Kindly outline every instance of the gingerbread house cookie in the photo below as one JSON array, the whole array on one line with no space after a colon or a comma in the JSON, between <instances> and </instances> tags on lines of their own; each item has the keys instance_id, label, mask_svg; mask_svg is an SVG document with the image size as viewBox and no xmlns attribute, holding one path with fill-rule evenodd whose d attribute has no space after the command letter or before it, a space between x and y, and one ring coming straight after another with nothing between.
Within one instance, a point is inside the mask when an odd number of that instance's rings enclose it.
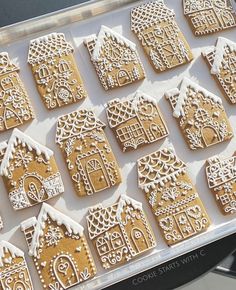
<instances>
[{"instance_id":1,"label":"gingerbread house cookie","mask_svg":"<svg viewBox=\"0 0 236 290\"><path fill-rule=\"evenodd\" d=\"M103 268L108 269L125 263L139 255L142 254L156 246L155 239L142 207L141 203L125 195L121 195L121 196L117 203L105 208L101 204L89 209L89 213L87 217L88 230L90 239L91 239L98 254L100 262L102 263Z\"/></svg>"},{"instance_id":2,"label":"gingerbread house cookie","mask_svg":"<svg viewBox=\"0 0 236 290\"><path fill-rule=\"evenodd\" d=\"M30 43L28 58L28 62L31 67L38 91L47 109L52 109L80 101L86 97L87 93L84 87L80 74L73 56L73 52L74 50L71 44L67 42L63 33L54 33L32 40Z\"/></svg>"},{"instance_id":3,"label":"gingerbread house cookie","mask_svg":"<svg viewBox=\"0 0 236 290\"><path fill-rule=\"evenodd\" d=\"M91 59L101 83L105 90L114 89L112 88L120 87L141 80L145 78L145 73L140 59L137 52L135 44L113 30L105 26L101 26L98 36L92 35L85 39L84 43L86 46L90 55Z\"/></svg>"},{"instance_id":4,"label":"gingerbread house cookie","mask_svg":"<svg viewBox=\"0 0 236 290\"><path fill-rule=\"evenodd\" d=\"M233 214L231 213L236 213L236 153L232 157L226 158L222 158L218 156L213 157L207 160L206 165L206 174L209 187L213 193L219 207L224 215Z\"/></svg>"},{"instance_id":5,"label":"gingerbread house cookie","mask_svg":"<svg viewBox=\"0 0 236 290\"><path fill-rule=\"evenodd\" d=\"M131 30L136 34L142 45L153 67L157 72L161 72L189 62L193 59L193 56L190 48L184 36L178 26L175 20L175 13L165 5L163 0L159 0L142 4L139 6L132 9L131 14Z\"/></svg>"},{"instance_id":6,"label":"gingerbread house cookie","mask_svg":"<svg viewBox=\"0 0 236 290\"><path fill-rule=\"evenodd\" d=\"M179 89L173 89L164 94L169 101L173 110L173 116L177 118L182 132L191 150L194 150L207 147L225 141L230 140L233 136L233 132L220 98L202 87L188 78L184 78Z\"/></svg>"},{"instance_id":7,"label":"gingerbread house cookie","mask_svg":"<svg viewBox=\"0 0 236 290\"><path fill-rule=\"evenodd\" d=\"M7 190L12 207L16 210L27 208L52 198L64 192L64 188L60 173L54 158L54 153L48 148L38 143L17 129L14 129L8 143L7 148L2 161L0 169L0 173L3 177L4 182Z\"/></svg>"},{"instance_id":8,"label":"gingerbread house cookie","mask_svg":"<svg viewBox=\"0 0 236 290\"><path fill-rule=\"evenodd\" d=\"M8 53L2 52L0 55L0 131L4 131L18 126L28 121L32 120L35 116L29 98L22 82L18 74L20 69L10 60Z\"/></svg>"},{"instance_id":9,"label":"gingerbread house cookie","mask_svg":"<svg viewBox=\"0 0 236 290\"><path fill-rule=\"evenodd\" d=\"M233 8L230 0L183 0L183 5L184 13L190 23L191 27L193 31L196 36L200 36L217 32L226 29L231 28L236 26L236 13Z\"/></svg>"},{"instance_id":10,"label":"gingerbread house cookie","mask_svg":"<svg viewBox=\"0 0 236 290\"><path fill-rule=\"evenodd\" d=\"M69 170L76 192L79 196L90 195L120 183L121 182L121 178L118 165L114 155L104 132L105 124L99 120L91 110L79 110L63 116L58 119L56 135L56 142L60 147Z\"/></svg>"},{"instance_id":11,"label":"gingerbread house cookie","mask_svg":"<svg viewBox=\"0 0 236 290\"><path fill-rule=\"evenodd\" d=\"M161 113L158 107L157 102L153 97L151 97L140 91L137 91L131 99L122 101L119 99L115 99L107 103L106 107L106 111L108 120L110 126L114 132L116 137L123 152L136 149L141 146L147 144L152 143L165 137L168 135L168 130Z\"/></svg>"},{"instance_id":12,"label":"gingerbread house cookie","mask_svg":"<svg viewBox=\"0 0 236 290\"><path fill-rule=\"evenodd\" d=\"M138 182L139 186L144 192L154 214L160 229L166 242L169 246L175 244L200 233L206 230L210 226L210 221L196 190L186 170L186 164L176 156L173 148L166 148L152 153L139 159L137 163L138 169Z\"/></svg>"},{"instance_id":13,"label":"gingerbread house cookie","mask_svg":"<svg viewBox=\"0 0 236 290\"><path fill-rule=\"evenodd\" d=\"M210 68L211 74L215 77L228 101L234 105L236 102L236 81L235 83L236 77L236 43L230 40L225 38L219 37L215 46L208 49L202 53Z\"/></svg>"},{"instance_id":14,"label":"gingerbread house cookie","mask_svg":"<svg viewBox=\"0 0 236 290\"><path fill-rule=\"evenodd\" d=\"M28 290L34 290L33 286L28 268L25 260L23 251L16 247L10 243L5 241L1 241L0 244L0 289L5 290L19 290L23 289Z\"/></svg>"},{"instance_id":15,"label":"gingerbread house cookie","mask_svg":"<svg viewBox=\"0 0 236 290\"><path fill-rule=\"evenodd\" d=\"M32 256L35 266L42 284L43 289L58 290L67 289L91 278L96 274L96 269L85 237L83 231L84 231L83 227L73 220L45 203L43 203L41 210L37 219L34 217L24 221L21 225L21 229L24 233L29 250L29 255Z\"/></svg>"}]
</instances>

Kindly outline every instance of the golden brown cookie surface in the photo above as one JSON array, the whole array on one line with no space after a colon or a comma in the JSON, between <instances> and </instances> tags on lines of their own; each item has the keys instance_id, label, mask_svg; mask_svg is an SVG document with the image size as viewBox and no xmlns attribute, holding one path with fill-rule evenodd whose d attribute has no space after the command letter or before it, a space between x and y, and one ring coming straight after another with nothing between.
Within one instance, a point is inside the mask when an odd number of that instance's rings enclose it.
<instances>
[{"instance_id":1,"label":"golden brown cookie surface","mask_svg":"<svg viewBox=\"0 0 236 290\"><path fill-rule=\"evenodd\" d=\"M172 148L165 148L141 158L137 161L138 171L138 180L139 186L144 192L154 214L160 229L166 242L169 246L175 244L200 233L206 230L210 224L209 218L194 186L186 171L186 166L184 162L178 158Z\"/></svg>"}]
</instances>

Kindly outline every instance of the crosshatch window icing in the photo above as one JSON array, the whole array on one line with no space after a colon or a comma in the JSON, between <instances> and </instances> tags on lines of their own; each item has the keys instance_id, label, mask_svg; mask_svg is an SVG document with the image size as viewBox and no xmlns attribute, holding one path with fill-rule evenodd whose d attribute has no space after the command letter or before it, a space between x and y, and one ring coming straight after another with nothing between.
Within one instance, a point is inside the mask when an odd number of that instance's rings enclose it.
<instances>
[{"instance_id":1,"label":"crosshatch window icing","mask_svg":"<svg viewBox=\"0 0 236 290\"><path fill-rule=\"evenodd\" d=\"M190 62L193 58L190 47L187 42L175 21L175 12L164 5L164 1L160 0L146 3L132 9L131 14L131 30L136 34L142 45L151 63L156 71L159 72Z\"/></svg>"},{"instance_id":2,"label":"crosshatch window icing","mask_svg":"<svg viewBox=\"0 0 236 290\"><path fill-rule=\"evenodd\" d=\"M81 110L79 111L75 111L69 114L62 116L58 119L56 137L56 142L60 147L62 151L77 194L81 196L90 195L118 184L121 182L121 178L118 165L112 151L104 132L105 124L99 120L91 110Z\"/></svg>"},{"instance_id":3,"label":"crosshatch window icing","mask_svg":"<svg viewBox=\"0 0 236 290\"><path fill-rule=\"evenodd\" d=\"M30 44L28 58L28 63L30 64L37 87L45 105L48 109L52 109L63 106L68 104L77 102L83 99L87 96L81 77L76 65L73 55L74 48L66 41L64 34L60 33L53 33L48 35L47 35L31 41Z\"/></svg>"},{"instance_id":4,"label":"crosshatch window icing","mask_svg":"<svg viewBox=\"0 0 236 290\"><path fill-rule=\"evenodd\" d=\"M1 163L0 172L3 178L9 197L11 204L15 210L24 209L42 202L60 194L64 192L64 188L60 173L58 170L52 151L48 148L38 143L17 129L14 129L8 143Z\"/></svg>"},{"instance_id":5,"label":"crosshatch window icing","mask_svg":"<svg viewBox=\"0 0 236 290\"><path fill-rule=\"evenodd\" d=\"M89 279L93 278L96 274L96 268L93 260L85 237L83 231L85 230L79 224L47 204L43 203L41 210L37 219L34 217L24 221L21 225L21 229L24 233L29 250L29 255L32 257L44 289L49 289L53 290L62 289L67 289Z\"/></svg>"},{"instance_id":6,"label":"crosshatch window icing","mask_svg":"<svg viewBox=\"0 0 236 290\"><path fill-rule=\"evenodd\" d=\"M100 261L104 269L109 269L127 262L137 256L155 247L155 239L151 229L142 208L142 204L132 199L125 195L121 195L121 196L117 203L105 208L100 204L92 208L90 208L87 217L89 236L93 243L98 254Z\"/></svg>"},{"instance_id":7,"label":"crosshatch window icing","mask_svg":"<svg viewBox=\"0 0 236 290\"><path fill-rule=\"evenodd\" d=\"M84 43L86 46L90 55L92 63L95 67L97 73L101 83L105 90L112 89L116 87L120 87L137 81L145 78L145 73L141 62L137 52L135 44L116 32L105 26L102 26L98 35L92 35L85 39Z\"/></svg>"},{"instance_id":8,"label":"crosshatch window icing","mask_svg":"<svg viewBox=\"0 0 236 290\"><path fill-rule=\"evenodd\" d=\"M180 86L180 89L173 89L164 94L169 101L173 110L173 116L178 119L180 127L187 142L191 150L194 150L211 146L218 143L229 140L233 137L233 131L230 124L222 104L222 100L217 96L211 93L188 78L184 78Z\"/></svg>"},{"instance_id":9,"label":"crosshatch window icing","mask_svg":"<svg viewBox=\"0 0 236 290\"><path fill-rule=\"evenodd\" d=\"M207 230L210 224L209 218L195 188L187 173L185 163L177 157L173 149L174 148L164 148L141 158L137 161L138 173L138 182L139 186L144 192L154 214L161 231L166 242L170 246Z\"/></svg>"}]
</instances>

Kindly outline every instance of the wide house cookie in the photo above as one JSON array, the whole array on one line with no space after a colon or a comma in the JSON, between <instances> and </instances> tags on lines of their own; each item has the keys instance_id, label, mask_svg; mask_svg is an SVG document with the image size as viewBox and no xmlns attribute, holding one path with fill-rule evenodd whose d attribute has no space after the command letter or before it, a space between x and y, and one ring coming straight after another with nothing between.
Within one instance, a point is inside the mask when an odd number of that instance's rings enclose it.
<instances>
[{"instance_id":1,"label":"wide house cookie","mask_svg":"<svg viewBox=\"0 0 236 290\"><path fill-rule=\"evenodd\" d=\"M32 40L31 39L28 56L28 62L31 67L38 91L47 109L52 109L80 101L87 96L80 74L73 56L74 49L71 44L67 42L63 33L54 33Z\"/></svg>"},{"instance_id":2,"label":"wide house cookie","mask_svg":"<svg viewBox=\"0 0 236 290\"><path fill-rule=\"evenodd\" d=\"M164 94L169 101L173 110L173 116L178 119L179 124L184 137L187 142L190 149L194 150L211 146L221 142L230 140L233 136L233 131L230 124L220 98L199 85L188 78L184 78L179 89L173 89Z\"/></svg>"},{"instance_id":3,"label":"wide house cookie","mask_svg":"<svg viewBox=\"0 0 236 290\"><path fill-rule=\"evenodd\" d=\"M11 205L15 210L19 210L30 207L54 197L64 192L64 188L60 173L55 160L53 151L33 140L33 139L17 129L14 129L12 134L8 142L6 151L3 158L0 169L0 174L2 175L4 183L8 193Z\"/></svg>"},{"instance_id":4,"label":"wide house cookie","mask_svg":"<svg viewBox=\"0 0 236 290\"><path fill-rule=\"evenodd\" d=\"M219 37L215 46L209 48L205 50L202 54L210 68L211 73L217 81L222 91L226 98L230 103L235 104L236 102L236 43L228 39L221 37Z\"/></svg>"},{"instance_id":5,"label":"wide house cookie","mask_svg":"<svg viewBox=\"0 0 236 290\"><path fill-rule=\"evenodd\" d=\"M2 52L0 55L0 131L4 131L18 126L23 124L31 120L35 117L32 106L26 91L22 82L19 76L19 69L10 59L8 53Z\"/></svg>"},{"instance_id":6,"label":"wide house cookie","mask_svg":"<svg viewBox=\"0 0 236 290\"><path fill-rule=\"evenodd\" d=\"M137 52L136 45L132 42L118 33L111 29L105 26L101 26L98 36L94 35L87 37L84 41L84 43L87 48L90 55L91 59L101 83L105 90L114 89L112 88L120 87L141 80L145 78L145 73L140 59Z\"/></svg>"},{"instance_id":7,"label":"wide house cookie","mask_svg":"<svg viewBox=\"0 0 236 290\"><path fill-rule=\"evenodd\" d=\"M34 290L33 286L28 268L25 259L23 251L6 241L1 241L0 244L0 289L5 290Z\"/></svg>"},{"instance_id":8,"label":"wide house cookie","mask_svg":"<svg viewBox=\"0 0 236 290\"><path fill-rule=\"evenodd\" d=\"M21 229L24 233L29 250L29 254L32 258L41 281L43 289L58 290L67 289L91 278L95 276L96 270L86 239L83 232L84 231L83 227L73 220L45 203L43 203L41 210L37 219L34 217L24 221L21 225Z\"/></svg>"},{"instance_id":9,"label":"wide house cookie","mask_svg":"<svg viewBox=\"0 0 236 290\"><path fill-rule=\"evenodd\" d=\"M105 208L101 204L89 209L89 213L87 217L88 230L89 236L93 243L98 255L103 268L108 269L119 266L131 260L137 256L155 247L156 245L155 239L142 207L141 203L125 195L121 195L117 203Z\"/></svg>"},{"instance_id":10,"label":"wide house cookie","mask_svg":"<svg viewBox=\"0 0 236 290\"><path fill-rule=\"evenodd\" d=\"M224 158L217 156L211 158L207 160L206 165L206 174L209 188L210 188L213 194L222 213L225 215L236 213L236 152L232 157Z\"/></svg>"},{"instance_id":11,"label":"wide house cookie","mask_svg":"<svg viewBox=\"0 0 236 290\"><path fill-rule=\"evenodd\" d=\"M210 224L209 218L194 186L187 172L185 163L177 157L173 149L174 148L164 148L141 158L137 161L138 173L138 185L144 192L154 214L165 241L170 246L207 230Z\"/></svg>"},{"instance_id":12,"label":"wide house cookie","mask_svg":"<svg viewBox=\"0 0 236 290\"><path fill-rule=\"evenodd\" d=\"M168 130L161 113L158 107L157 101L152 97L140 91L137 91L132 98L123 100L117 99L110 101L106 104L106 113L110 128L113 130L120 146L123 152L136 149L141 146L152 143L165 137L168 135Z\"/></svg>"},{"instance_id":13,"label":"wide house cookie","mask_svg":"<svg viewBox=\"0 0 236 290\"><path fill-rule=\"evenodd\" d=\"M108 188L112 186L117 185L121 182L121 178L118 165L109 143L104 132L105 124L99 120L91 110L84 109L82 110L75 111L66 115L59 117L57 124L56 137L56 142L59 146L62 152L72 179L76 193L80 196L90 195Z\"/></svg>"},{"instance_id":14,"label":"wide house cookie","mask_svg":"<svg viewBox=\"0 0 236 290\"><path fill-rule=\"evenodd\" d=\"M183 0L183 4L184 14L188 18L191 27L193 31L196 36L200 36L213 33L218 32L225 29L231 28L236 26L236 13L233 8L230 0Z\"/></svg>"},{"instance_id":15,"label":"wide house cookie","mask_svg":"<svg viewBox=\"0 0 236 290\"><path fill-rule=\"evenodd\" d=\"M131 30L136 34L142 45L154 69L158 72L160 72L171 69L180 65L190 62L193 58L191 50L184 36L178 26L175 20L175 13L164 4L164 1L161 0L145 3L131 10Z\"/></svg>"}]
</instances>

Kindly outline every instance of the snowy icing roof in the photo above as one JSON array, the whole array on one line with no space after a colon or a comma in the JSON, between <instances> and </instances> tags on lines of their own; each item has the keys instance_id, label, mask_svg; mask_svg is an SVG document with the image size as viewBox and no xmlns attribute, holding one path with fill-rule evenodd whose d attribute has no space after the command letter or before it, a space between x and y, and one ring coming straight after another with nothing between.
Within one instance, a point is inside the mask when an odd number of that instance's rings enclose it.
<instances>
[{"instance_id":1,"label":"snowy icing roof","mask_svg":"<svg viewBox=\"0 0 236 290\"><path fill-rule=\"evenodd\" d=\"M174 109L173 116L177 118L181 117L179 116L184 116L184 109L186 101L187 100L189 96L187 93L189 87L196 91L196 92L200 92L207 98L208 98L214 102L220 104L222 104L222 102L221 98L220 98L207 90L199 85L188 78L185 77L182 82L180 86L178 99L176 105ZM168 97L168 93L167 91L166 97ZM176 94L176 89L175 92Z\"/></svg>"},{"instance_id":2,"label":"snowy icing roof","mask_svg":"<svg viewBox=\"0 0 236 290\"><path fill-rule=\"evenodd\" d=\"M184 14L186 15L195 12L207 9L213 7L212 2L212 0L183 0L184 10Z\"/></svg>"},{"instance_id":3,"label":"snowy icing roof","mask_svg":"<svg viewBox=\"0 0 236 290\"><path fill-rule=\"evenodd\" d=\"M211 72L212 74L216 74L220 73L220 69L221 69L224 58L226 52L226 48L227 46L230 52L235 51L236 53L236 42L234 42L228 39L222 37L218 37L218 39L215 48L214 60L211 68Z\"/></svg>"},{"instance_id":4,"label":"snowy icing roof","mask_svg":"<svg viewBox=\"0 0 236 290\"><path fill-rule=\"evenodd\" d=\"M49 58L57 56L67 55L73 52L74 50L70 43L67 42L63 33L53 33L38 38L30 41L30 44L28 56L28 63L33 64L42 62Z\"/></svg>"},{"instance_id":5,"label":"snowy icing roof","mask_svg":"<svg viewBox=\"0 0 236 290\"><path fill-rule=\"evenodd\" d=\"M120 124L136 116L140 105L145 101L149 102L155 106L157 106L157 101L152 97L140 91L137 91L131 100L123 100L123 101L117 98L113 100L108 102L106 106L106 111L109 124L111 128L115 127Z\"/></svg>"},{"instance_id":6,"label":"snowy icing roof","mask_svg":"<svg viewBox=\"0 0 236 290\"><path fill-rule=\"evenodd\" d=\"M120 44L130 48L131 50L135 50L136 49L136 45L132 42L120 34L109 28L103 25L102 24L100 31L96 40L96 44L95 46L91 57L93 61L98 61L100 57L100 53L104 44L105 44L106 40L108 37L114 39L112 40L116 40L116 42Z\"/></svg>"},{"instance_id":7,"label":"snowy icing roof","mask_svg":"<svg viewBox=\"0 0 236 290\"><path fill-rule=\"evenodd\" d=\"M142 204L139 202L125 195L121 195L118 202L113 205L110 206L105 208L100 204L96 206L89 209L89 215L85 218L87 218L88 231L90 239L93 239L99 235L107 231L111 228L119 223L121 219L121 215L126 205L132 205L134 209L142 210Z\"/></svg>"},{"instance_id":8,"label":"snowy icing roof","mask_svg":"<svg viewBox=\"0 0 236 290\"><path fill-rule=\"evenodd\" d=\"M19 130L15 128L13 131L11 136L8 142L7 148L0 167L0 175L4 176L3 175L7 176L8 174L8 168L10 164L10 161L14 158L15 148L21 143L23 147L27 147L29 151L35 150L37 155L39 155L43 154L48 161L52 155L53 157L53 151L46 147L40 144Z\"/></svg>"},{"instance_id":9,"label":"snowy icing roof","mask_svg":"<svg viewBox=\"0 0 236 290\"><path fill-rule=\"evenodd\" d=\"M158 186L163 186L171 180L175 180L178 175L186 169L186 165L183 161L179 159L175 153L173 148L165 148L158 151L152 153L141 158L137 161L138 169L138 181L139 187L147 192L150 190L154 189Z\"/></svg>"},{"instance_id":10,"label":"snowy icing roof","mask_svg":"<svg viewBox=\"0 0 236 290\"><path fill-rule=\"evenodd\" d=\"M10 254L12 258L20 257L24 257L24 252L10 243L6 241L2 240L0 243L0 267L3 267L4 265L4 259L6 255L6 253L8 253Z\"/></svg>"},{"instance_id":11,"label":"snowy icing roof","mask_svg":"<svg viewBox=\"0 0 236 290\"><path fill-rule=\"evenodd\" d=\"M9 56L7 52L4 52L0 53L0 76L5 75L3 74L9 73L15 71L19 71L19 68L14 64L12 62L9 57Z\"/></svg>"},{"instance_id":12,"label":"snowy icing roof","mask_svg":"<svg viewBox=\"0 0 236 290\"><path fill-rule=\"evenodd\" d=\"M78 110L68 114L62 116L58 118L57 124L56 137L56 143L62 145L63 141L67 140L69 138L84 134L87 132L92 130L96 128L104 128L106 125L97 118L92 110L89 110L85 109L83 110Z\"/></svg>"},{"instance_id":13,"label":"snowy icing roof","mask_svg":"<svg viewBox=\"0 0 236 290\"><path fill-rule=\"evenodd\" d=\"M131 14L131 29L135 32L141 31L142 30L153 25L169 18L173 18L175 15L174 11L170 9L165 5L163 0L158 0L160 1L155 1L147 3L145 3L137 7L132 9Z\"/></svg>"},{"instance_id":14,"label":"snowy icing roof","mask_svg":"<svg viewBox=\"0 0 236 290\"><path fill-rule=\"evenodd\" d=\"M28 220L27 220L21 224L21 226L22 230L26 229L26 226L30 226L34 225L36 227L35 228L31 243L29 247L29 255L33 256L37 256L37 251L40 245L40 237L43 235L45 226L45 222L47 219L49 217L60 226L64 225L69 233L73 233L74 235L78 235L82 236L84 230L82 226L69 217L58 211L51 206L45 203L43 203L39 214L37 219L37 223L35 225L35 218Z\"/></svg>"}]
</instances>

